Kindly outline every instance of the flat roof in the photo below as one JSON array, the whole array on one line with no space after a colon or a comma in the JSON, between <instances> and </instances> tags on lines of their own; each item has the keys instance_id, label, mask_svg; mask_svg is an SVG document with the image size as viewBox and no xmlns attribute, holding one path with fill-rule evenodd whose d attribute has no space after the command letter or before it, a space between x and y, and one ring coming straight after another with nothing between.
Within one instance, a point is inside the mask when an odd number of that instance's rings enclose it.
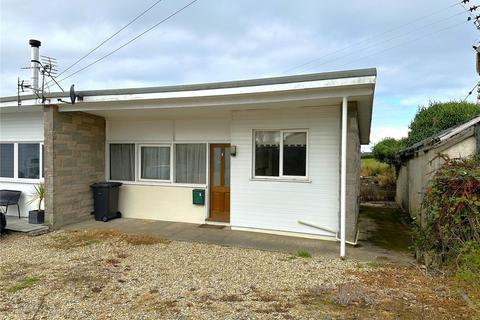
<instances>
[{"instance_id":1,"label":"flat roof","mask_svg":"<svg viewBox=\"0 0 480 320\"><path fill-rule=\"evenodd\" d=\"M196 84L181 85L161 86L132 88L110 89L75 91L79 96L94 96L111 95L134 94L173 92L205 90L244 87L304 82L326 80L373 76L377 75L377 68L368 68L362 69L328 72L288 76L263 78L255 79L232 81L217 82ZM45 98L56 98L65 96L65 92L54 92L45 94ZM0 102L6 102L17 101L18 96L9 96L5 97L0 97ZM35 99L38 97L31 95L21 95L21 100Z\"/></svg>"}]
</instances>

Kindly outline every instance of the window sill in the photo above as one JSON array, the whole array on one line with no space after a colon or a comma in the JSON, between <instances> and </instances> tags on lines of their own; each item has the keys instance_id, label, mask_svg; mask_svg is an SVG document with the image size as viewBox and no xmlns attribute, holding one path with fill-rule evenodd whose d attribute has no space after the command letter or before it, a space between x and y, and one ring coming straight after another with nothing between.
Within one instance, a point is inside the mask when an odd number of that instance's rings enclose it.
<instances>
[{"instance_id":1,"label":"window sill","mask_svg":"<svg viewBox=\"0 0 480 320\"><path fill-rule=\"evenodd\" d=\"M160 182L138 181L129 181L111 180L107 180L110 182L119 182L123 184L124 185L128 185L149 186L169 187L188 188L207 188L207 185L203 184L192 184L178 183Z\"/></svg>"},{"instance_id":2,"label":"window sill","mask_svg":"<svg viewBox=\"0 0 480 320\"><path fill-rule=\"evenodd\" d=\"M281 177L277 178L273 177L253 177L255 178L250 178L250 181L259 181L278 182L284 182L303 183L312 183L312 180L311 180L307 178L289 178Z\"/></svg>"},{"instance_id":3,"label":"window sill","mask_svg":"<svg viewBox=\"0 0 480 320\"><path fill-rule=\"evenodd\" d=\"M37 184L45 182L43 178L39 179L31 179L13 178L0 178L0 182L10 183L14 183L33 184Z\"/></svg>"}]
</instances>

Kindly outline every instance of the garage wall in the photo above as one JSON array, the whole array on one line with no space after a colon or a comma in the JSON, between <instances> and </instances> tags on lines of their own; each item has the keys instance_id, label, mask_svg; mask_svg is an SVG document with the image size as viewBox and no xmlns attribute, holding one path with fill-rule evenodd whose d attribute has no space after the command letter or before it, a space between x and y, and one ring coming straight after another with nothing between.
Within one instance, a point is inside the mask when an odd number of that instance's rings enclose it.
<instances>
[{"instance_id":1,"label":"garage wall","mask_svg":"<svg viewBox=\"0 0 480 320\"><path fill-rule=\"evenodd\" d=\"M424 193L432 176L432 172L439 168L443 162L441 158L436 158L438 154L443 154L447 155L451 158L467 157L476 153L476 140L474 136L470 136L458 141L444 145L426 152L420 151L414 157L403 164L400 169L397 180L396 202L405 210L409 212L412 217L419 217Z\"/></svg>"},{"instance_id":2,"label":"garage wall","mask_svg":"<svg viewBox=\"0 0 480 320\"><path fill-rule=\"evenodd\" d=\"M340 106L323 106L316 108L306 108L263 110L239 111L233 113L231 136L231 144L237 146L237 156L231 158L231 225L235 227L251 228L304 233L331 236L331 233L297 223L300 220L338 231L339 193L339 184L340 120L341 110ZM254 129L308 129L309 180L302 182L262 180L252 180L253 139L253 133Z\"/></svg>"}]
</instances>

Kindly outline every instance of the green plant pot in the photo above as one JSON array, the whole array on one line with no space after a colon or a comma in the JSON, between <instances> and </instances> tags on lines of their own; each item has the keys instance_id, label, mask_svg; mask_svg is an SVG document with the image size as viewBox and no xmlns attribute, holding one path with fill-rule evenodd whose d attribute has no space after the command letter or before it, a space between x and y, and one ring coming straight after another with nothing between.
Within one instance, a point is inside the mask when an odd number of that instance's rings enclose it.
<instances>
[{"instance_id":1,"label":"green plant pot","mask_svg":"<svg viewBox=\"0 0 480 320\"><path fill-rule=\"evenodd\" d=\"M31 224L43 224L45 219L45 214L44 210L31 210L33 211L29 211L29 215L28 222Z\"/></svg>"}]
</instances>

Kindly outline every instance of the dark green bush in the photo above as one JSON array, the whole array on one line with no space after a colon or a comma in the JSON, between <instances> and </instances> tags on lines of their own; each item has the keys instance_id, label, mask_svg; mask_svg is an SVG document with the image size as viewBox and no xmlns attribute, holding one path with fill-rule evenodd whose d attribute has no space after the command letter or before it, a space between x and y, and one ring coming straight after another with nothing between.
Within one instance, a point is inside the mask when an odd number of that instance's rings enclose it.
<instances>
[{"instance_id":1,"label":"dark green bush","mask_svg":"<svg viewBox=\"0 0 480 320\"><path fill-rule=\"evenodd\" d=\"M480 157L457 159L451 159L444 157L445 162L434 174L423 200L421 221L416 221L414 228L414 242L416 251L421 254L429 256L434 255L439 263L456 267L460 276L474 278L473 274L477 273L477 280L480 263L480 249L479 245L480 241Z\"/></svg>"},{"instance_id":2,"label":"dark green bush","mask_svg":"<svg viewBox=\"0 0 480 320\"><path fill-rule=\"evenodd\" d=\"M460 124L480 114L480 106L472 103L451 101L451 102L442 103L438 102L430 102L428 107L420 107L409 127L408 144L410 146L444 130Z\"/></svg>"},{"instance_id":3,"label":"dark green bush","mask_svg":"<svg viewBox=\"0 0 480 320\"><path fill-rule=\"evenodd\" d=\"M385 138L376 144L375 144L372 150L372 153L375 159L380 162L389 164L391 167L395 162L397 152L406 147L405 139L397 140L393 138Z\"/></svg>"}]
</instances>

